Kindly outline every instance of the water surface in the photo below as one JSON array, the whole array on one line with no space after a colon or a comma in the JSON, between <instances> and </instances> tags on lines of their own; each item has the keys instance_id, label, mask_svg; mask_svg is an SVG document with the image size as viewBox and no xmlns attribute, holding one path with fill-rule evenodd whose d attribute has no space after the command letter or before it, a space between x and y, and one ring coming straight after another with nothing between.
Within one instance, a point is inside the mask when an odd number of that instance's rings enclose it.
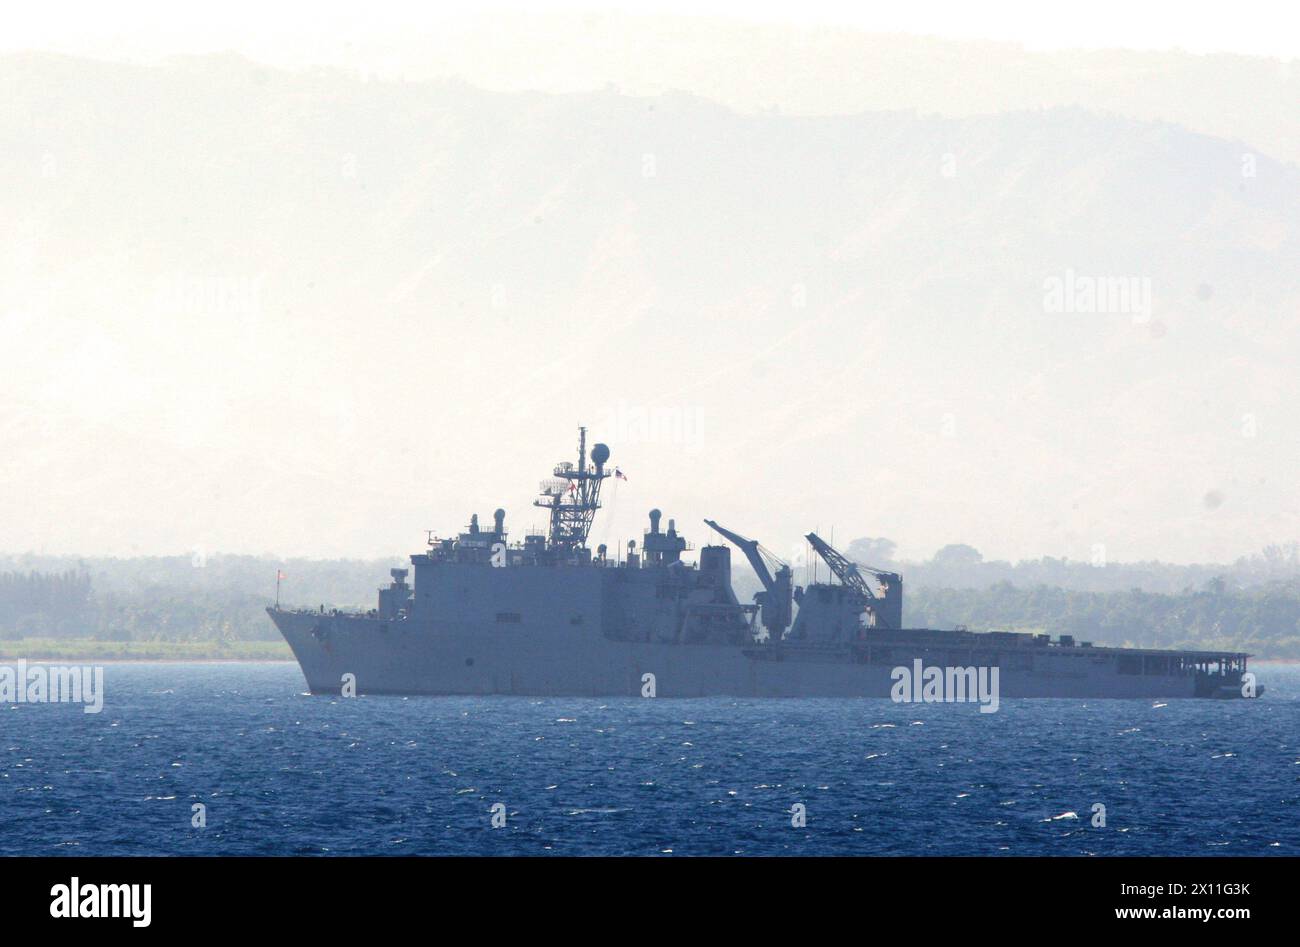
<instances>
[{"instance_id":1,"label":"water surface","mask_svg":"<svg viewBox=\"0 0 1300 947\"><path fill-rule=\"evenodd\" d=\"M883 700L602 699L311 697L293 664L107 664L104 710L95 716L74 705L0 705L0 852L7 854L682 854L1241 855L1300 854L1300 667L1273 665L1256 668L1269 693L1259 701L1157 700L1003 700L997 714L980 714L975 705L905 705ZM194 803L206 807L206 828L192 827ZM1106 806L1106 827L1091 826L1095 803ZM806 827L791 826L796 804L806 811ZM491 827L496 803L504 806L505 826Z\"/></svg>"}]
</instances>

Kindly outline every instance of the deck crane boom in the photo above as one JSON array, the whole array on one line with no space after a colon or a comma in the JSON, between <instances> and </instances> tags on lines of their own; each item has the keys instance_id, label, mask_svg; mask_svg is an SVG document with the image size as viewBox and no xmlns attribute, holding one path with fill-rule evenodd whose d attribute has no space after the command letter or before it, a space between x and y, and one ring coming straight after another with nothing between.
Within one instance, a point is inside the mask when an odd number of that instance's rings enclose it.
<instances>
[{"instance_id":1,"label":"deck crane boom","mask_svg":"<svg viewBox=\"0 0 1300 947\"><path fill-rule=\"evenodd\" d=\"M860 567L875 576L881 587L881 594L877 595L862 575L858 565L845 557L815 533L809 533L805 537L842 583L862 598L864 607L870 611L874 617L876 627L895 629L902 628L902 587L901 578L898 574L865 566Z\"/></svg>"},{"instance_id":2,"label":"deck crane boom","mask_svg":"<svg viewBox=\"0 0 1300 947\"><path fill-rule=\"evenodd\" d=\"M712 520L704 519L707 525L736 546L743 552L765 590L756 594L755 601L761 606L761 622L768 632L768 642L779 642L792 621L793 610L791 602L793 597L792 574L790 567L755 541L729 530Z\"/></svg>"}]
</instances>

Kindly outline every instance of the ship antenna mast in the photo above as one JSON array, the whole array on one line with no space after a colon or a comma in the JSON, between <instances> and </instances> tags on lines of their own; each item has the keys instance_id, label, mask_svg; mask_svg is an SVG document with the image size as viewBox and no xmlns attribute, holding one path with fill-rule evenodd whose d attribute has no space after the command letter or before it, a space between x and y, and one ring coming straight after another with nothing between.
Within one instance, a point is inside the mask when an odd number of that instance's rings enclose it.
<instances>
[{"instance_id":1,"label":"ship antenna mast","mask_svg":"<svg viewBox=\"0 0 1300 947\"><path fill-rule=\"evenodd\" d=\"M600 508L599 497L602 482L610 475L604 471L609 455L608 446L596 443L591 450L589 467L586 443L586 427L579 427L578 464L563 462L555 467L552 478L542 482L540 487L541 499L535 501L533 505L549 510L549 544L552 549L564 552L585 548L595 513Z\"/></svg>"}]
</instances>

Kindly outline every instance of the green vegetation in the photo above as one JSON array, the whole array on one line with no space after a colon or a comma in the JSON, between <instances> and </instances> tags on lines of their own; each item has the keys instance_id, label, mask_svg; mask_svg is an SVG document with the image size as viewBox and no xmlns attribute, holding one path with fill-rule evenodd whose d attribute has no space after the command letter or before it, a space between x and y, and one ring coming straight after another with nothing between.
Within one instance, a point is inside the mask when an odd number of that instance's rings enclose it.
<instances>
[{"instance_id":1,"label":"green vegetation","mask_svg":"<svg viewBox=\"0 0 1300 947\"><path fill-rule=\"evenodd\" d=\"M363 602L372 607L375 588L386 579L393 561L336 561L284 560L247 556L191 556L85 559L26 555L0 558L0 656L173 660L218 659L289 659L291 655L264 610L275 600L277 570L288 574L281 589L285 605L344 607Z\"/></svg>"},{"instance_id":2,"label":"green vegetation","mask_svg":"<svg viewBox=\"0 0 1300 947\"><path fill-rule=\"evenodd\" d=\"M1039 631L1101 644L1243 650L1264 658L1300 659L1300 553L1296 546L1270 547L1264 554L1223 566L1178 566L1160 563L1103 565L1048 559L1015 563L985 562L971 546L948 546L926 563L890 563L894 544L883 540L858 540L848 548L857 555L900 570L906 583L905 623L912 626ZM274 600L276 570L287 573L281 589L284 604L311 607L373 607L375 589L400 560L345 561L279 560L268 557L233 556L106 559L24 556L0 558L0 658L39 657L176 660L289 658L289 653L263 609ZM742 565L734 573L737 596L748 602L758 585L751 572Z\"/></svg>"},{"instance_id":3,"label":"green vegetation","mask_svg":"<svg viewBox=\"0 0 1300 947\"><path fill-rule=\"evenodd\" d=\"M1018 630L1070 635L1097 644L1218 650L1243 650L1262 658L1300 659L1300 580L1242 589L1231 588L1221 579L1209 581L1204 588L1171 595L1131 590L1123 592L1088 592L1050 586L1018 587L1005 582L984 589L910 588L905 598L905 623L911 626L940 628L964 625L973 630Z\"/></svg>"}]
</instances>

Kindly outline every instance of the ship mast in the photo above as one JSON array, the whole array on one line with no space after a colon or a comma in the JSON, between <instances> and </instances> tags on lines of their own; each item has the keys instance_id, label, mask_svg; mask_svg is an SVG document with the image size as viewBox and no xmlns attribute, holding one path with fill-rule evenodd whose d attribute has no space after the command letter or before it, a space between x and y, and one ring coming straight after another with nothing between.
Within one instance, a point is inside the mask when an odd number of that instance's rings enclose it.
<instances>
[{"instance_id":1,"label":"ship mast","mask_svg":"<svg viewBox=\"0 0 1300 947\"><path fill-rule=\"evenodd\" d=\"M543 498L535 501L534 505L550 512L549 545L553 549L568 553L585 547L595 513L600 508L599 495L602 481L610 475L603 470L610 453L606 445L598 443L592 447L589 466L586 445L586 427L580 427L577 465L564 461L555 467L552 478L542 483L540 489Z\"/></svg>"}]
</instances>

